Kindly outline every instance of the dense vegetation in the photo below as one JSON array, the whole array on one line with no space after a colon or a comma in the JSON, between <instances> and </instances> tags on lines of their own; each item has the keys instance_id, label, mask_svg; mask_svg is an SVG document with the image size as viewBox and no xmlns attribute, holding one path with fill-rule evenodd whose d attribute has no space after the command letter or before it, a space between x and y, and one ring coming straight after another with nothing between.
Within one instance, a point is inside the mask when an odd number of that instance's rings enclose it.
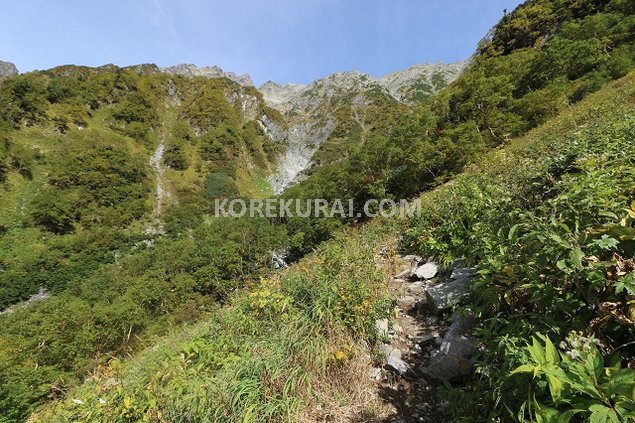
<instances>
[{"instance_id":1,"label":"dense vegetation","mask_svg":"<svg viewBox=\"0 0 635 423\"><path fill-rule=\"evenodd\" d=\"M585 416L585 421L606 415L607 421L626 421L635 417L635 402L632 397L635 380L634 312L633 257L635 250L635 175L633 163L635 143L635 75L631 74L574 111L535 131L503 150L491 155L480 165L426 196L423 217L406 224L404 245L442 261L464 256L478 266L480 278L472 288L471 308L484 321L479 336L488 353L482 357L480 381L465 390L456 392L456 414L467 421L496 416L523 421L556 421L557 416ZM467 394L474 398L469 405L463 401ZM532 337L536 340L531 348L524 349Z\"/></svg>"},{"instance_id":2,"label":"dense vegetation","mask_svg":"<svg viewBox=\"0 0 635 423\"><path fill-rule=\"evenodd\" d=\"M282 115L264 105L261 94L225 79L186 78L158 73L152 64L132 68L67 66L4 79L0 84L0 306L1 310L45 288L53 297L0 315L0 422L23 421L35 410L38 421L252 421L293 420L302 415L324 420L338 407L358 401L352 381L366 378L354 364L376 340L372 322L390 310L383 280L390 264L378 270L376 251L395 236L391 222L373 222L359 232L343 228L347 220L209 219L213 198L270 195L264 180L284 146L271 141L255 118L263 115L284 126ZM473 383L448 390L457 420L556 421L557 417L598 421L624 421L634 413L633 382L635 206L633 73L605 88L635 67L635 6L628 0L531 0L504 17L480 47L467 71L453 85L409 108L374 92L362 117L347 97L333 107L336 129L318 153L308 179L284 193L287 198L353 198L359 206L368 198L405 198L436 187L468 168L462 175L424 196L424 217L402 223L402 247L445 262L463 256L480 269L469 306L483 322L478 336L486 348ZM164 143L166 201L160 215L156 208L151 154ZM275 276L269 266L272 251L289 248L296 259L310 253L285 273Z\"/></svg>"},{"instance_id":3,"label":"dense vegetation","mask_svg":"<svg viewBox=\"0 0 635 423\"><path fill-rule=\"evenodd\" d=\"M467 70L457 81L409 113L389 108L374 117L374 128L369 137L345 159L316 170L311 178L295 187L289 196L305 195L317 198L355 198L360 200L385 195L404 198L436 185L457 172L489 148L505 144L509 139L522 134L551 118L610 81L622 77L635 66L635 12L632 2L623 0L603 1L533 0L522 5L508 15L495 27L492 37L483 41Z\"/></svg>"},{"instance_id":4,"label":"dense vegetation","mask_svg":"<svg viewBox=\"0 0 635 423\"><path fill-rule=\"evenodd\" d=\"M332 418L329 414L339 407L348 411L348 418L355 418L356 393L350 384L351 378L366 378L365 369L356 369L353 357L364 353L364 342L376 339L374 320L386 314L390 303L385 282L387 269L377 267L376 256L379 245L386 244L389 231L376 225L361 231L348 231L322 246L297 266L282 275L265 278L232 298L231 306L219 310L203 322L167 338L129 362L114 361L99 370L90 381L71 393L67 399L38 414L33 421L62 421L296 421L298 411L306 410L312 422Z\"/></svg>"},{"instance_id":5,"label":"dense vegetation","mask_svg":"<svg viewBox=\"0 0 635 423\"><path fill-rule=\"evenodd\" d=\"M254 122L243 116L240 101L229 101L244 89L227 80L190 79L159 74L152 65L122 70L113 66L94 69L69 66L7 78L0 86L0 194L3 201L0 210L0 310L45 289L54 297L0 316L0 407L3 421L23 420L37 403L57 397L95 367L111 357L143 346L153 334L165 333L171 325L190 321L209 311L233 289L267 272L271 250L285 246L286 230L258 220L202 223L212 198L230 194L263 195L257 187L280 146L273 145ZM166 145L164 185L170 194L163 216L168 237L157 237L153 170L148 164L153 150L161 140ZM259 113L275 115L252 89ZM249 171L237 164L254 163ZM202 116L214 118L203 122Z\"/></svg>"}]
</instances>

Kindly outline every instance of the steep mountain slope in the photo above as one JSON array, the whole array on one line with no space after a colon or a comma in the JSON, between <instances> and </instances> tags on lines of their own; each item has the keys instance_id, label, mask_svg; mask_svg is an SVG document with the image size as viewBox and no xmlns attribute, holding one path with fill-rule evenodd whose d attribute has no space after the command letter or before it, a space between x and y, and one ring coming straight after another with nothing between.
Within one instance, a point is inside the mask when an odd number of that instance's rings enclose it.
<instances>
[{"instance_id":1,"label":"steep mountain slope","mask_svg":"<svg viewBox=\"0 0 635 423\"><path fill-rule=\"evenodd\" d=\"M286 118L289 129L287 133L288 146L285 155L278 160L278 171L270 180L275 193L279 194L305 176L303 172L314 166L318 166L347 157L351 149L362 144L367 134L382 127L384 115L400 113L408 109L413 103L425 100L429 96L452 82L466 66L465 62L450 64L415 65L403 71L395 72L380 78L375 78L359 72L344 72L334 74L305 86L294 84L281 85L270 81L259 87L267 104L281 112Z\"/></svg>"},{"instance_id":2,"label":"steep mountain slope","mask_svg":"<svg viewBox=\"0 0 635 423\"><path fill-rule=\"evenodd\" d=\"M384 340L374 327L375 318L394 313L386 301L387 278L394 270L392 260L397 232L394 222L376 221L360 229L345 231L281 274L262 281L247 292L235 295L231 305L218 311L214 317L167 338L128 361L101 368L93 378L71 392L67 399L47 405L31 418L38 423L63 418L73 421L105 421L123 416L131 420L171 421L186 418L190 420L265 421L349 421L362 415L365 421L385 421L387 411L367 372L383 360L376 350L367 351L367 342L381 344ZM423 195L423 217L401 222L407 231L406 245L434 258L451 260L462 253L489 271L479 275L469 307L487 321L480 335L493 361L486 364L480 385L458 386L470 393L456 392L448 406L464 421L510 420L507 408L520 416L534 417L532 398L544 399L548 391L539 382L529 396L527 379L509 386L509 371L528 358L518 352L528 330L555 330L553 319L571 294L585 301L589 292L570 287L554 292L547 281L537 288L520 279L512 286L514 276L489 249L505 248L505 264L519 267L527 249L538 249L553 264L542 269L571 275L572 269L554 264L561 256L555 245L565 242L553 236L546 251L530 239L533 225L540 231L571 230L575 227L552 222L560 212L579 213L580 223L628 229L629 237L620 241L621 248L632 242L633 217L626 217L625 225L618 223L633 197L632 188L635 177L632 170L634 92L635 74L631 74L501 150L488 153L481 161L451 183ZM618 372L614 382L599 389L614 393L608 403L626 404L633 387L633 371L617 364L601 371ZM506 307L539 307L546 298L560 299L536 315L510 313ZM614 322L606 330L623 342L634 329ZM619 186L611 190L614 168L618 164L629 168ZM525 221L522 213L531 213L544 196L567 204L548 203ZM605 292L599 283L598 292L624 304L632 294ZM571 210L567 202L574 191L579 195L585 210ZM578 327L573 320L557 320L563 335ZM602 252L593 237L586 248L596 248L597 257L611 257L612 251ZM571 407L571 403L556 403L562 413L550 411L554 419ZM616 407L624 422L635 412ZM411 418L394 409L388 419ZM600 401L589 409L576 412L588 418ZM590 322L593 317L585 314L574 318ZM525 299L528 288L534 293L533 302ZM577 311L578 303L572 300L569 312ZM498 327L503 321L519 330ZM604 200L601 208L593 204L600 196ZM565 253L575 245L557 247ZM582 389L575 395L594 395ZM500 290L511 286L513 295ZM518 213L500 214L513 208ZM529 405L519 405L530 397ZM425 411L417 415L426 420ZM501 297L490 295L494 289Z\"/></svg>"},{"instance_id":3,"label":"steep mountain slope","mask_svg":"<svg viewBox=\"0 0 635 423\"><path fill-rule=\"evenodd\" d=\"M363 148L353 148L346 154L340 154L337 164L326 164L313 172L311 178L293 187L289 195L319 198L357 198L361 205L365 199L381 196L403 198L443 182L490 148L500 146L551 118L612 80L622 77L635 66L635 12L632 2L622 0L604 1L535 0L527 2L505 17L482 43L466 69L454 83L416 108L391 115L389 108L381 116L388 124L374 131L365 139Z\"/></svg>"},{"instance_id":4,"label":"steep mountain slope","mask_svg":"<svg viewBox=\"0 0 635 423\"><path fill-rule=\"evenodd\" d=\"M481 336L488 349L483 380L473 388L474 403L503 421L509 413L491 401L495 393L505 392L504 404L519 418L536 418L538 408L552 415L577 401L607 415L618 410L614 399L598 404L568 386L549 398L548 379L535 385L525 378L508 389L508 371L517 364L537 366L522 345L538 330L548 330L550 338L561 339L570 329L587 330L589 319L600 319L592 332L607 338L605 356L590 355L593 375L601 368L602 392L609 390L621 408L631 372L619 370L617 383L605 380L626 363L608 355L609 347L631 354L628 330L632 283L620 273L630 268L631 205L632 173L632 75L576 107L576 103L634 68L635 9L629 0L531 0L505 17L479 49L468 68L449 86L421 102L399 101L385 88L358 74L338 74L304 88L287 87L268 99L283 103L298 98L298 109L280 112L267 104L259 91L225 78L171 75L150 64L123 69L110 65L94 69L68 66L1 79L0 90L0 292L3 308L49 287L49 299L16 306L0 318L0 422L22 421L41 404L52 401L51 413L61 420L203 420L214 414L228 420L283 420L310 403L308 415L320 420L332 419L324 404L339 410L352 404L360 416L368 390L349 383L366 380L353 358L368 353L359 346L375 342L374 319L389 312L382 283L393 244L391 228L366 227L358 237L347 232L319 248L346 220L211 219L213 198L269 195L267 177L281 190L303 177L283 194L290 198L353 198L360 207L367 198L405 198L441 185L475 162L482 166L458 179L459 191L440 189L428 197L430 220L413 221L402 238L417 252L448 260L463 253L485 270L471 307L489 321ZM273 251L290 250L296 258L317 248L317 252L284 275L272 275L271 258ZM153 374L125 359L171 331L173 335L159 351L145 353ZM528 149L509 150L514 159L504 161L510 140L528 132ZM211 323L193 339L179 327L200 319ZM303 159L282 178L277 178L289 153ZM170 193L160 208L155 201L159 186ZM102 375L108 377L82 385L88 374ZM387 246L378 258L373 255L381 243ZM543 338L551 362L556 356ZM315 404L315 386L324 389ZM573 166L568 157L584 160ZM496 146L504 152L487 155ZM508 342L517 328L521 335Z\"/></svg>"},{"instance_id":5,"label":"steep mountain slope","mask_svg":"<svg viewBox=\"0 0 635 423\"><path fill-rule=\"evenodd\" d=\"M211 208L210 199L222 195L264 196L268 193L264 178L272 171L275 159L284 146L271 141L263 132L255 117L264 116L273 123L280 115L266 106L255 89L238 85L226 79L187 78L159 73L156 67L148 65L130 69L121 69L111 66L95 69L69 66L7 78L0 88L2 125L0 133L0 186L3 202L0 212L0 238L8 243L0 276L0 308L25 299L42 288L58 290L69 284L62 257L58 260L48 246L56 243L57 236L73 238L77 234L105 230L114 234L130 236L153 220L154 200L157 183L165 194L160 217L173 234L192 226L197 218L187 213L194 212L198 219ZM37 253L21 254L30 242L38 243ZM35 277L26 270L39 265L42 272ZM25 246L12 243L24 236L29 240ZM73 278L82 276L75 268ZM44 259L48 264L35 264Z\"/></svg>"}]
</instances>

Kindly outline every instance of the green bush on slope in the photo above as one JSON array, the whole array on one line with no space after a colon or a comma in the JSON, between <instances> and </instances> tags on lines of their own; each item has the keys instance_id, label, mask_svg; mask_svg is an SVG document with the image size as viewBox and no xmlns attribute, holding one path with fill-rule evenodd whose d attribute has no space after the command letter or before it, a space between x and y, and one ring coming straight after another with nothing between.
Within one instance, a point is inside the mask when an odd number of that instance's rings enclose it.
<instances>
[{"instance_id":1,"label":"green bush on slope","mask_svg":"<svg viewBox=\"0 0 635 423\"><path fill-rule=\"evenodd\" d=\"M593 370L607 375L611 384L619 383L610 374L626 375L627 370L614 370L633 363L635 351L631 341L635 335L633 270L632 259L635 253L635 161L635 93L632 89L635 75L631 75L587 100L580 108L533 132L504 150L491 155L476 168L424 197L426 206L422 218L409 222L405 244L441 261L463 256L478 266L480 276L472 289L472 307L485 323L479 334L489 353L481 364L483 377L471 392L483 409L461 409L456 414L467 413L469 422L477 415L548 421L556 414L579 409L580 416L603 411L609 406L622 420L634 415L635 405L629 393L624 400L624 389L599 387L599 380L594 391L580 390L581 383L568 385L557 392L543 382L529 383L521 372L511 373L518 365L537 365L536 353L521 347L539 333L546 334L556 345L573 331L579 331L598 340L607 369ZM581 372L576 361L556 361L557 353L551 363ZM635 376L631 370L629 389L635 388ZM581 358L597 360L591 353L588 349Z\"/></svg>"}]
</instances>

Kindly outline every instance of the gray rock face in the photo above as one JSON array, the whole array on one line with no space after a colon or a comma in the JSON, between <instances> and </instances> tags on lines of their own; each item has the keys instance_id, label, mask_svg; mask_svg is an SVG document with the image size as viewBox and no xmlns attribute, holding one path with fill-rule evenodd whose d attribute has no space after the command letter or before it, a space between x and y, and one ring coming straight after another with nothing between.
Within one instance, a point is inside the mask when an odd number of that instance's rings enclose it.
<instances>
[{"instance_id":1,"label":"gray rock face","mask_svg":"<svg viewBox=\"0 0 635 423\"><path fill-rule=\"evenodd\" d=\"M279 194L300 180L300 174L310 166L313 155L334 130L336 125L335 121L329 114L319 121L309 121L302 123L292 123L288 129L282 129L286 143L286 152L277 160L277 172L271 176L268 180L275 194Z\"/></svg>"},{"instance_id":2,"label":"gray rock face","mask_svg":"<svg viewBox=\"0 0 635 423\"><path fill-rule=\"evenodd\" d=\"M239 106L244 120L249 121L257 119L260 108L260 104L259 99L254 95L244 91L247 91L241 88L241 90L232 92L226 95L227 100L234 106Z\"/></svg>"},{"instance_id":3,"label":"gray rock face","mask_svg":"<svg viewBox=\"0 0 635 423\"><path fill-rule=\"evenodd\" d=\"M410 102L423 95L430 95L437 91L457 78L466 67L467 62L459 62L450 64L439 63L414 65L405 70L394 72L378 78L357 71L339 72L315 81L309 85L295 84L279 84L269 80L259 88L268 104L284 113L296 108L305 108L312 103L307 98L331 97L344 92L348 93L370 89L379 88L397 100L403 102ZM363 97L359 97L358 102L364 102Z\"/></svg>"},{"instance_id":4,"label":"gray rock face","mask_svg":"<svg viewBox=\"0 0 635 423\"><path fill-rule=\"evenodd\" d=\"M436 313L440 311L451 307L460 302L465 297L470 281L476 274L476 269L472 268L458 268L453 270L450 279L431 287L426 290L426 299L431 310Z\"/></svg>"},{"instance_id":5,"label":"gray rock face","mask_svg":"<svg viewBox=\"0 0 635 423\"><path fill-rule=\"evenodd\" d=\"M460 317L454 321L444 336L440 349L441 353L448 355L458 355L469 358L478 351L476 344L476 340L470 331L476 326L476 319L472 316L468 316L466 317Z\"/></svg>"},{"instance_id":6,"label":"gray rock face","mask_svg":"<svg viewBox=\"0 0 635 423\"><path fill-rule=\"evenodd\" d=\"M16 67L13 63L10 62L0 61L0 77L14 76L19 74L17 73L19 73Z\"/></svg>"},{"instance_id":7,"label":"gray rock face","mask_svg":"<svg viewBox=\"0 0 635 423\"><path fill-rule=\"evenodd\" d=\"M406 312L410 311L415 308L417 303L417 299L416 298L412 296L407 295L402 297L397 301L397 303L401 310L405 311Z\"/></svg>"},{"instance_id":8,"label":"gray rock face","mask_svg":"<svg viewBox=\"0 0 635 423\"><path fill-rule=\"evenodd\" d=\"M450 64L439 63L433 64L420 64L412 66L407 69L388 74L378 79L378 84L388 91L392 97L403 102L410 102L434 93L457 78L466 67L467 62L458 62Z\"/></svg>"},{"instance_id":9,"label":"gray rock face","mask_svg":"<svg viewBox=\"0 0 635 423\"><path fill-rule=\"evenodd\" d=\"M382 319L380 319L375 322L375 328L379 337L387 337L389 334L389 320L386 318Z\"/></svg>"},{"instance_id":10,"label":"gray rock face","mask_svg":"<svg viewBox=\"0 0 635 423\"><path fill-rule=\"evenodd\" d=\"M472 374L474 370L473 363L467 358L457 355L441 355L436 357L431 361L430 365L421 370L423 373L433 378L443 380L457 380L468 376Z\"/></svg>"},{"instance_id":11,"label":"gray rock face","mask_svg":"<svg viewBox=\"0 0 635 423\"><path fill-rule=\"evenodd\" d=\"M269 81L259 87L266 104L282 113L285 117L288 128L287 139L287 150L278 163L278 172L269 179L276 195L302 179L303 172L314 164L312 160L315 153L319 148L331 135L336 127L336 120L332 115L337 104L342 101L350 102L355 119L364 133L365 129L364 117L366 108L371 104L369 93L380 92L401 102L410 103L435 92L458 77L466 64L462 63L450 64L417 65L403 71L392 73L380 78L375 78L359 72L340 72L315 81L308 85L296 84L281 84Z\"/></svg>"},{"instance_id":12,"label":"gray rock face","mask_svg":"<svg viewBox=\"0 0 635 423\"><path fill-rule=\"evenodd\" d=\"M416 265L417 264L423 261L423 259L421 256L409 254L410 255L405 255L398 258L402 261Z\"/></svg>"},{"instance_id":13,"label":"gray rock face","mask_svg":"<svg viewBox=\"0 0 635 423\"><path fill-rule=\"evenodd\" d=\"M438 271L438 267L434 262L430 262L422 265L413 270L413 276L419 279L431 279L435 277Z\"/></svg>"},{"instance_id":14,"label":"gray rock face","mask_svg":"<svg viewBox=\"0 0 635 423\"><path fill-rule=\"evenodd\" d=\"M271 258L272 266L275 269L283 269L288 267L288 265L285 260L287 254L286 251L274 251Z\"/></svg>"},{"instance_id":15,"label":"gray rock face","mask_svg":"<svg viewBox=\"0 0 635 423\"><path fill-rule=\"evenodd\" d=\"M226 72L221 68L217 66L205 67L201 67L191 64L178 64L178 65L162 68L160 68L160 71L168 74L173 74L187 76L201 76L211 78L227 77L227 78L244 86L254 86L253 82L248 74L238 75L233 72Z\"/></svg>"},{"instance_id":16,"label":"gray rock face","mask_svg":"<svg viewBox=\"0 0 635 423\"><path fill-rule=\"evenodd\" d=\"M472 277L476 275L476 269L474 268L470 268L465 267L461 268L457 268L453 269L450 278L455 280Z\"/></svg>"},{"instance_id":17,"label":"gray rock face","mask_svg":"<svg viewBox=\"0 0 635 423\"><path fill-rule=\"evenodd\" d=\"M267 104L272 107L279 109L284 109L285 105L291 103L293 98L297 96L308 87L302 84L279 84L273 81L268 81L260 86L259 90L262 94Z\"/></svg>"}]
</instances>

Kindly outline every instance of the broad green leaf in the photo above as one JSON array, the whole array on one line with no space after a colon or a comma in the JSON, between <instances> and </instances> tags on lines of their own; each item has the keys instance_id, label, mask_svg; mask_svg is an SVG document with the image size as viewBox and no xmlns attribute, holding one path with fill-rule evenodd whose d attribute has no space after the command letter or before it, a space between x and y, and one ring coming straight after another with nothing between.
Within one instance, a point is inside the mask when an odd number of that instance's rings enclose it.
<instances>
[{"instance_id":1,"label":"broad green leaf","mask_svg":"<svg viewBox=\"0 0 635 423\"><path fill-rule=\"evenodd\" d=\"M517 234L519 227L519 225L518 224L511 226L510 230L508 234L508 240L512 242L513 243L515 243L517 239Z\"/></svg>"},{"instance_id":2,"label":"broad green leaf","mask_svg":"<svg viewBox=\"0 0 635 423\"><path fill-rule=\"evenodd\" d=\"M560 412L553 408L540 405L541 404L537 404L537 412L536 417L538 422L549 423L555 423L560 416Z\"/></svg>"},{"instance_id":3,"label":"broad green leaf","mask_svg":"<svg viewBox=\"0 0 635 423\"><path fill-rule=\"evenodd\" d=\"M551 395L554 402L560 401L562 391L564 387L563 382L558 378L551 375L547 375L547 378Z\"/></svg>"},{"instance_id":4,"label":"broad green leaf","mask_svg":"<svg viewBox=\"0 0 635 423\"><path fill-rule=\"evenodd\" d=\"M611 218L615 220L619 220L619 218L615 213L608 211L602 211L598 213L600 216L607 217Z\"/></svg>"},{"instance_id":5,"label":"broad green leaf","mask_svg":"<svg viewBox=\"0 0 635 423\"><path fill-rule=\"evenodd\" d=\"M620 226L622 225L615 225L608 229L606 232L608 235L621 241L630 241L635 240L635 228Z\"/></svg>"},{"instance_id":6,"label":"broad green leaf","mask_svg":"<svg viewBox=\"0 0 635 423\"><path fill-rule=\"evenodd\" d=\"M590 423L604 423L609 422L609 413L611 409L603 405L595 404L591 406L590 405L589 409L592 413L590 417Z\"/></svg>"},{"instance_id":7,"label":"broad green leaf","mask_svg":"<svg viewBox=\"0 0 635 423\"><path fill-rule=\"evenodd\" d=\"M511 374L526 373L528 373L533 372L536 367L532 365L526 364L519 366L511 372Z\"/></svg>"},{"instance_id":8,"label":"broad green leaf","mask_svg":"<svg viewBox=\"0 0 635 423\"><path fill-rule=\"evenodd\" d=\"M613 283L614 285L615 291L617 295L623 291L625 291L630 295L635 295L635 278L632 272Z\"/></svg>"},{"instance_id":9,"label":"broad green leaf","mask_svg":"<svg viewBox=\"0 0 635 423\"><path fill-rule=\"evenodd\" d=\"M545 362L545 355L543 351L542 347L536 338L532 338L532 345L527 347L530 354L530 355L534 361L535 362L539 364L544 364Z\"/></svg>"},{"instance_id":10,"label":"broad green leaf","mask_svg":"<svg viewBox=\"0 0 635 423\"><path fill-rule=\"evenodd\" d=\"M549 234L549 237L554 241L564 248L570 248L570 244L557 234Z\"/></svg>"},{"instance_id":11,"label":"broad green leaf","mask_svg":"<svg viewBox=\"0 0 635 423\"><path fill-rule=\"evenodd\" d=\"M583 251L579 248L573 248L575 249L571 250L569 256L571 261L575 266L579 271L583 268L582 261L584 255Z\"/></svg>"},{"instance_id":12,"label":"broad green leaf","mask_svg":"<svg viewBox=\"0 0 635 423\"><path fill-rule=\"evenodd\" d=\"M601 377L603 369L603 359L600 353L597 349L593 348L593 349L588 355L586 359L586 365L588 370L591 375L593 375L596 381Z\"/></svg>"},{"instance_id":13,"label":"broad green leaf","mask_svg":"<svg viewBox=\"0 0 635 423\"><path fill-rule=\"evenodd\" d=\"M562 412L558 418L557 423L569 423L572 417L576 415L577 414L582 413L588 411L585 409L573 409Z\"/></svg>"},{"instance_id":14,"label":"broad green leaf","mask_svg":"<svg viewBox=\"0 0 635 423\"><path fill-rule=\"evenodd\" d=\"M624 368L622 369L616 370L610 373L609 381L606 387L606 394L610 396L617 395L622 395L626 397L630 396L635 386L635 369Z\"/></svg>"},{"instance_id":15,"label":"broad green leaf","mask_svg":"<svg viewBox=\"0 0 635 423\"><path fill-rule=\"evenodd\" d=\"M557 350L552 342L548 336L543 336L543 338L545 342L545 357L547 362L552 363L559 363L560 359L560 357Z\"/></svg>"}]
</instances>

